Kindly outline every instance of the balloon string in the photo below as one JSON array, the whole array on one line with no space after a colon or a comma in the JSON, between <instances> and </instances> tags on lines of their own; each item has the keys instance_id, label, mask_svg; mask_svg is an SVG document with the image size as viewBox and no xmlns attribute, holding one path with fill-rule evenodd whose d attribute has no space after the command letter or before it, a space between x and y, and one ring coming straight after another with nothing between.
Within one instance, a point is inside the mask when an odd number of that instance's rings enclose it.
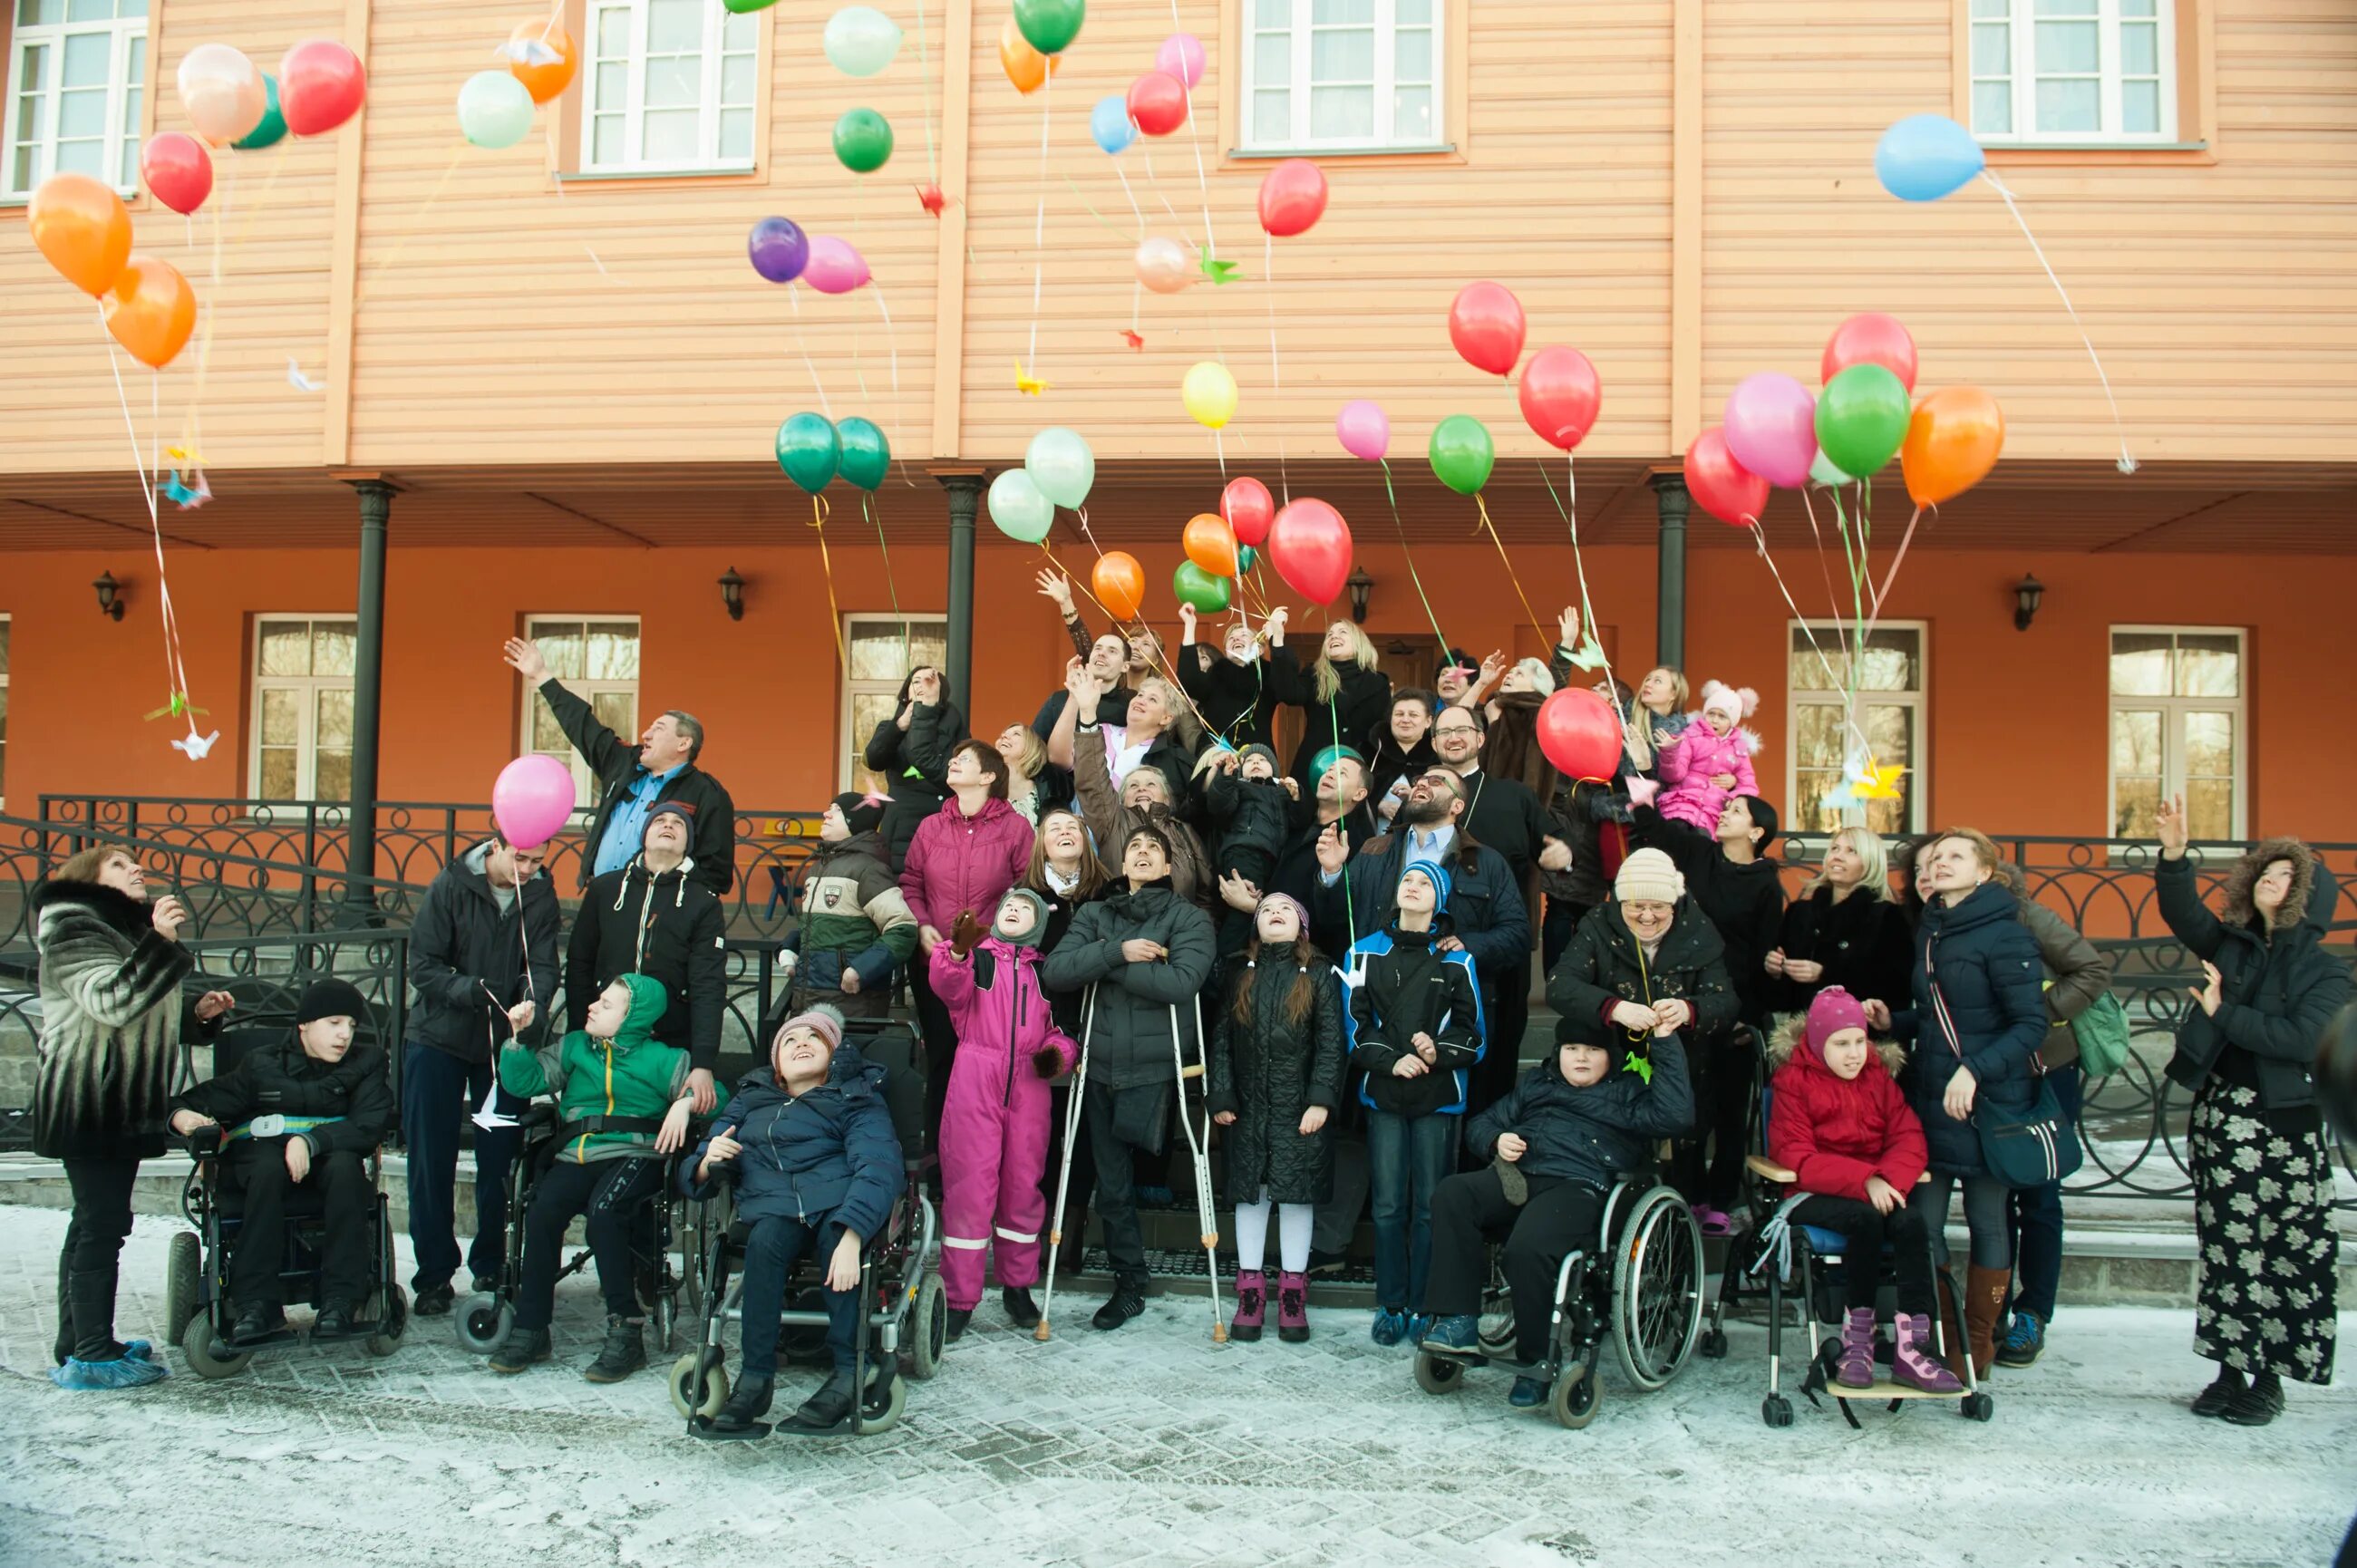
<instances>
[{"instance_id":1,"label":"balloon string","mask_svg":"<svg viewBox=\"0 0 2357 1568\"><path fill-rule=\"evenodd\" d=\"M1486 509L1486 503L1482 495L1478 491L1475 496L1481 526L1491 539L1507 575L1514 586L1526 616L1544 640L1546 637L1546 629L1532 607Z\"/></svg>"},{"instance_id":2,"label":"balloon string","mask_svg":"<svg viewBox=\"0 0 2357 1568\"><path fill-rule=\"evenodd\" d=\"M1379 458L1378 463L1382 472L1396 532L1415 586L1441 650L1445 651L1450 645L1437 620L1422 584L1398 510L1392 475L1386 458Z\"/></svg>"},{"instance_id":3,"label":"balloon string","mask_svg":"<svg viewBox=\"0 0 2357 1568\"><path fill-rule=\"evenodd\" d=\"M1604 653L1601 639L1595 637L1596 623L1588 585L1585 575L1584 556L1577 531L1576 480L1576 464L1572 454L1566 450L1566 499L1556 499L1544 460L1537 462L1548 493L1566 522L1574 553L1576 573L1580 593L1583 634L1595 640L1598 652L1603 655L1610 702L1617 718L1625 727L1631 716L1620 699L1620 684L1609 654Z\"/></svg>"},{"instance_id":4,"label":"balloon string","mask_svg":"<svg viewBox=\"0 0 2357 1568\"><path fill-rule=\"evenodd\" d=\"M404 233L388 256L379 263L377 272L371 283L356 288L353 305L355 309L369 297L374 284L382 282L404 253L418 231L414 222ZM469 145L462 141L455 150L436 183L414 216L420 220L431 211L446 190L468 154Z\"/></svg>"},{"instance_id":5,"label":"balloon string","mask_svg":"<svg viewBox=\"0 0 2357 1568\"><path fill-rule=\"evenodd\" d=\"M1178 225L1181 238L1192 243L1184 228L1184 221L1160 187L1151 156L1150 147L1141 143L1140 149L1146 170L1150 189L1163 206L1174 223Z\"/></svg>"},{"instance_id":6,"label":"balloon string","mask_svg":"<svg viewBox=\"0 0 2357 1568\"><path fill-rule=\"evenodd\" d=\"M1044 265L1044 227L1053 72L1050 69L1043 81L1038 185L1035 206L1035 260L1031 317L1025 374L1036 378L1038 374L1037 350Z\"/></svg>"},{"instance_id":7,"label":"balloon string","mask_svg":"<svg viewBox=\"0 0 2357 1568\"><path fill-rule=\"evenodd\" d=\"M1141 242L1143 223L1142 212L1138 216L1140 232L1125 231L1098 210L1070 175L1061 177L1067 187L1081 202L1084 209L1103 226L1134 246ZM1130 200L1135 210L1136 205L1134 194ZM1123 182L1126 188L1125 175ZM1117 174L1120 166L1116 164Z\"/></svg>"},{"instance_id":8,"label":"balloon string","mask_svg":"<svg viewBox=\"0 0 2357 1568\"><path fill-rule=\"evenodd\" d=\"M1192 111L1192 86L1182 69L1179 78L1186 106L1190 145L1198 173L1199 193L1205 229L1207 252L1215 257L1218 253L1208 199L1208 184L1200 146L1200 128ZM1177 0L1170 0L1173 33L1184 32Z\"/></svg>"},{"instance_id":9,"label":"balloon string","mask_svg":"<svg viewBox=\"0 0 2357 1568\"><path fill-rule=\"evenodd\" d=\"M887 578L888 594L895 620L901 629L904 665L908 664L911 657L909 650L910 634L908 621L902 616L898 602L896 583L888 554L888 545L881 521L874 508L872 494L863 491L860 498L862 512L877 534L880 556Z\"/></svg>"},{"instance_id":10,"label":"balloon string","mask_svg":"<svg viewBox=\"0 0 2357 1568\"><path fill-rule=\"evenodd\" d=\"M902 401L897 350L897 334L881 285L871 280L869 286L877 302L887 336L892 395L888 418L890 446L896 454L901 454L901 442L898 421ZM899 459L904 484L913 488L916 482L909 476L906 458L903 454Z\"/></svg>"},{"instance_id":11,"label":"balloon string","mask_svg":"<svg viewBox=\"0 0 2357 1568\"><path fill-rule=\"evenodd\" d=\"M1282 383L1274 294L1273 236L1264 230L1264 295L1267 310L1273 400L1281 396ZM1275 422L1279 445L1281 491L1285 504L1290 505L1290 499L1284 423L1281 417ZM1387 467L1385 471L1387 489L1390 484ZM1396 521L1396 502L1393 505Z\"/></svg>"},{"instance_id":12,"label":"balloon string","mask_svg":"<svg viewBox=\"0 0 2357 1568\"><path fill-rule=\"evenodd\" d=\"M1117 630L1127 626L1144 630L1150 629L1141 616L1123 616L1115 612L1095 596L1087 581L1071 572L1043 540L1040 544L1044 556L1089 603L1105 616L1110 625ZM1205 734L1218 734L1189 694L1167 652L1159 650L1157 638L1156 672L1166 677L1180 703L1193 714ZM1100 560L1104 553L1099 549Z\"/></svg>"},{"instance_id":13,"label":"balloon string","mask_svg":"<svg viewBox=\"0 0 2357 1568\"><path fill-rule=\"evenodd\" d=\"M786 285L794 317L794 328L798 348L823 411L831 423L833 419L831 405L822 381L807 348L799 306L800 284L791 282Z\"/></svg>"},{"instance_id":14,"label":"balloon string","mask_svg":"<svg viewBox=\"0 0 2357 1568\"><path fill-rule=\"evenodd\" d=\"M1800 610L1767 546L1763 527L1756 515L1746 513L1744 521L1752 532L1759 557L1767 564L1781 596L1814 651L1831 686L1837 691L1841 683L1829 659L1817 640L1808 618Z\"/></svg>"},{"instance_id":15,"label":"balloon string","mask_svg":"<svg viewBox=\"0 0 2357 1568\"><path fill-rule=\"evenodd\" d=\"M1833 491L1837 530L1842 539L1852 587L1853 607L1851 660L1847 682L1833 682L1834 688L1844 693L1846 711L1854 711L1857 703L1865 631L1864 583L1866 574L1863 538L1859 540L1857 551L1852 549L1850 531L1843 519L1838 487ZM1836 619L1838 616L1838 597L1835 601ZM1862 497L1864 483L1860 481Z\"/></svg>"},{"instance_id":16,"label":"balloon string","mask_svg":"<svg viewBox=\"0 0 2357 1568\"><path fill-rule=\"evenodd\" d=\"M1866 644L1878 628L1883 605L1903 562L1917 527L1927 508L1918 505L1913 510L1898 549L1878 591L1874 594L1873 607L1859 639L1859 646L1854 656L1854 665L1862 661ZM1851 701L1853 714L1850 727L1856 731L1855 711L1859 698L1857 684L1854 679Z\"/></svg>"},{"instance_id":17,"label":"balloon string","mask_svg":"<svg viewBox=\"0 0 2357 1568\"><path fill-rule=\"evenodd\" d=\"M178 642L176 616L170 597L156 493L137 435L111 334L106 334L110 368L134 456L135 467L151 523L151 532L158 569L158 598L160 621L164 635L168 695L186 703L187 684ZM103 301L92 300L103 331L106 320Z\"/></svg>"},{"instance_id":18,"label":"balloon string","mask_svg":"<svg viewBox=\"0 0 2357 1568\"><path fill-rule=\"evenodd\" d=\"M2065 307L2096 371L2112 414L2121 447L2115 467L2123 474L2134 474L2139 466L2130 451L2123 420L2108 376L2077 310L2019 209L2014 193L1992 173L1984 168L1980 175L2000 195Z\"/></svg>"},{"instance_id":19,"label":"balloon string","mask_svg":"<svg viewBox=\"0 0 2357 1568\"><path fill-rule=\"evenodd\" d=\"M1085 505L1074 509L1080 530L1100 561L1104 557L1104 551L1094 538L1086 510Z\"/></svg>"},{"instance_id":20,"label":"balloon string","mask_svg":"<svg viewBox=\"0 0 2357 1568\"><path fill-rule=\"evenodd\" d=\"M811 498L813 510L813 528L816 531L830 608L830 624L837 648L842 669L847 672L850 667L842 630L842 623L831 566L831 558L823 532L826 507L822 498L813 492Z\"/></svg>"}]
</instances>

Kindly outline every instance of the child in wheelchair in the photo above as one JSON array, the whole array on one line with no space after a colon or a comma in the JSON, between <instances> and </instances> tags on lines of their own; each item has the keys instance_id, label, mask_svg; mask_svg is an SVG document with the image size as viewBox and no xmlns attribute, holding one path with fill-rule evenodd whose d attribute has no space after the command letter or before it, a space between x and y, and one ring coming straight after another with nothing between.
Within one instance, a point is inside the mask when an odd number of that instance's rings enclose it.
<instances>
[{"instance_id":1,"label":"child in wheelchair","mask_svg":"<svg viewBox=\"0 0 2357 1568\"><path fill-rule=\"evenodd\" d=\"M583 1375L592 1382L618 1382L646 1365L644 1319L636 1294L630 1230L644 1204L662 1199L667 1158L685 1145L693 1101L690 1054L653 1039L651 1030L668 1004L662 982L632 972L610 982L589 1007L585 1026L536 1053L511 1038L497 1061L500 1086L519 1098L554 1093L561 1120L552 1153L535 1156L545 1165L529 1176L524 1245L513 1326L490 1359L493 1370L513 1375L552 1357L550 1324L566 1229L581 1216L608 1315L605 1343Z\"/></svg>"},{"instance_id":2,"label":"child in wheelchair","mask_svg":"<svg viewBox=\"0 0 2357 1568\"><path fill-rule=\"evenodd\" d=\"M383 1050L352 1044L358 1022L370 1016L364 997L348 983L328 978L309 985L299 1001L296 1038L251 1050L231 1071L194 1086L172 1101L171 1128L184 1137L210 1127L223 1129L225 1179L242 1193L242 1224L231 1257L231 1344L259 1342L284 1324L285 1215L289 1197L297 1187L320 1196L325 1234L320 1305L311 1332L317 1340L347 1337L371 1285L371 1209L377 1195L366 1163L385 1136L394 1108Z\"/></svg>"},{"instance_id":3,"label":"child in wheelchair","mask_svg":"<svg viewBox=\"0 0 2357 1568\"><path fill-rule=\"evenodd\" d=\"M1551 1393L1541 1367L1548 1359L1557 1277L1566 1256L1598 1248L1607 1197L1620 1177L1653 1165L1659 1140L1684 1133L1695 1119L1695 1101L1684 1048L1675 1029L1658 1026L1648 1042L1649 1073L1631 1061L1625 1033L1594 1016L1573 1015L1558 1020L1555 1056L1529 1069L1509 1095L1472 1119L1465 1133L1469 1152L1495 1162L1484 1170L1450 1176L1433 1197L1431 1270L1425 1298L1434 1320L1420 1344L1423 1349L1478 1356L1480 1300L1491 1276L1487 1247L1490 1232L1505 1231L1501 1268L1512 1299L1517 1367L1509 1402L1519 1409L1544 1405Z\"/></svg>"}]
</instances>

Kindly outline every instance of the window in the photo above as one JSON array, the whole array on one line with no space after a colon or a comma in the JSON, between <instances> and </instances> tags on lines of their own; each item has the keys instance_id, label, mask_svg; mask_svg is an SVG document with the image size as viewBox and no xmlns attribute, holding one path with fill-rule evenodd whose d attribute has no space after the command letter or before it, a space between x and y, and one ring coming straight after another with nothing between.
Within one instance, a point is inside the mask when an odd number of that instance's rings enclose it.
<instances>
[{"instance_id":1,"label":"window","mask_svg":"<svg viewBox=\"0 0 2357 1568\"><path fill-rule=\"evenodd\" d=\"M587 703L598 722L626 741L634 742L641 733L638 711L640 664L640 627L636 618L552 616L528 616L525 635L536 643L552 674L566 690ZM554 756L567 766L576 782L577 806L587 807L597 801L597 780L565 736L547 703L534 695L526 703L524 749Z\"/></svg>"},{"instance_id":2,"label":"window","mask_svg":"<svg viewBox=\"0 0 2357 1568\"><path fill-rule=\"evenodd\" d=\"M903 620L888 615L846 614L844 631L849 663L844 688L844 732L840 774L845 789L883 792L889 781L864 765L863 749L878 723L897 717L899 686L912 669L925 664L940 668L946 657L947 627L942 619Z\"/></svg>"},{"instance_id":3,"label":"window","mask_svg":"<svg viewBox=\"0 0 2357 1568\"><path fill-rule=\"evenodd\" d=\"M754 13L737 14L704 0L589 0L588 34L591 41L582 159L585 173L694 172L753 168L759 20Z\"/></svg>"},{"instance_id":4,"label":"window","mask_svg":"<svg viewBox=\"0 0 2357 1568\"><path fill-rule=\"evenodd\" d=\"M9 687L9 649L11 624L9 618L0 615L0 805L5 805L6 749Z\"/></svg>"},{"instance_id":5,"label":"window","mask_svg":"<svg viewBox=\"0 0 2357 1568\"><path fill-rule=\"evenodd\" d=\"M1825 804L1825 796L1842 783L1856 739L1846 725L1854 628L1830 623L1790 623L1790 773L1786 798L1792 802L1792 831L1831 833L1849 820L1843 806ZM1858 670L1857 723L1878 768L1903 767L1895 782L1899 799L1863 800L1865 824L1883 836L1922 831L1924 824L1926 625L1921 622L1880 623L1869 634Z\"/></svg>"},{"instance_id":6,"label":"window","mask_svg":"<svg viewBox=\"0 0 2357 1568\"><path fill-rule=\"evenodd\" d=\"M1970 0L1971 124L1977 139L1992 144L2174 142L2178 134L2174 46L2175 0Z\"/></svg>"},{"instance_id":7,"label":"window","mask_svg":"<svg viewBox=\"0 0 2357 1568\"><path fill-rule=\"evenodd\" d=\"M2241 781L2244 742L2244 641L2238 629L2115 627L2110 636L2111 835L2147 841L2156 836L2156 808L2163 797L2184 794L2191 835L2197 839L2240 840L2244 832Z\"/></svg>"},{"instance_id":8,"label":"window","mask_svg":"<svg viewBox=\"0 0 2357 1568\"><path fill-rule=\"evenodd\" d=\"M356 629L351 617L264 616L256 621L255 677L251 767L252 794L266 801L348 800L350 797Z\"/></svg>"},{"instance_id":9,"label":"window","mask_svg":"<svg viewBox=\"0 0 2357 1568\"><path fill-rule=\"evenodd\" d=\"M1243 113L1238 137L1245 152L1434 149L1445 143L1441 92L1441 0L1244 0L1250 21L1243 44Z\"/></svg>"},{"instance_id":10,"label":"window","mask_svg":"<svg viewBox=\"0 0 2357 1568\"><path fill-rule=\"evenodd\" d=\"M7 30L8 61L5 127L6 195L27 195L51 174L61 170L89 174L127 192L136 188L147 40L147 0L0 0L13 7L13 30Z\"/></svg>"}]
</instances>

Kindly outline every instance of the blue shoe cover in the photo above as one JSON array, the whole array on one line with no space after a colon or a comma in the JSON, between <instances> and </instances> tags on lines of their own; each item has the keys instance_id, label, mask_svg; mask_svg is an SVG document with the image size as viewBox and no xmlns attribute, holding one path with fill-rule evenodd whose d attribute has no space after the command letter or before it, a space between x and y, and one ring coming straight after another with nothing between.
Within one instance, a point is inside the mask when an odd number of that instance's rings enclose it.
<instances>
[{"instance_id":1,"label":"blue shoe cover","mask_svg":"<svg viewBox=\"0 0 2357 1568\"><path fill-rule=\"evenodd\" d=\"M49 1374L51 1380L61 1388L71 1390L108 1390L137 1387L159 1381L168 1376L168 1369L160 1363L127 1355L118 1359L101 1361L69 1360L64 1366L52 1369Z\"/></svg>"}]
</instances>

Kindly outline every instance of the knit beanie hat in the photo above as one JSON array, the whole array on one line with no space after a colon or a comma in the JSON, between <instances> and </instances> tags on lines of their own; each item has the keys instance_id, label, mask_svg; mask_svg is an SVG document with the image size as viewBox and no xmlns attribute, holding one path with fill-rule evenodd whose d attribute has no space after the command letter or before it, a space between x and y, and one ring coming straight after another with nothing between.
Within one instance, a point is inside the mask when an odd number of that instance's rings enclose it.
<instances>
[{"instance_id":1,"label":"knit beanie hat","mask_svg":"<svg viewBox=\"0 0 2357 1568\"><path fill-rule=\"evenodd\" d=\"M1282 766L1274 749L1265 744L1254 743L1243 746L1239 759L1239 768L1256 754L1266 758L1274 774L1279 775L1283 773Z\"/></svg>"},{"instance_id":2,"label":"knit beanie hat","mask_svg":"<svg viewBox=\"0 0 2357 1568\"><path fill-rule=\"evenodd\" d=\"M333 977L314 982L304 993L297 1008L296 1022L298 1026L334 1016L345 1016L352 1019L356 1026L367 1026L371 1020L371 1011L361 993L348 982Z\"/></svg>"},{"instance_id":3,"label":"knit beanie hat","mask_svg":"<svg viewBox=\"0 0 2357 1568\"><path fill-rule=\"evenodd\" d=\"M888 803L882 798L856 791L845 791L834 799L832 804L839 810L851 834L856 835L879 829Z\"/></svg>"},{"instance_id":4,"label":"knit beanie hat","mask_svg":"<svg viewBox=\"0 0 2357 1568\"><path fill-rule=\"evenodd\" d=\"M1757 709L1758 694L1749 688L1732 688L1716 681L1706 682L1703 690L1703 709L1706 714L1717 713L1727 714L1731 724L1738 723Z\"/></svg>"},{"instance_id":5,"label":"knit beanie hat","mask_svg":"<svg viewBox=\"0 0 2357 1568\"><path fill-rule=\"evenodd\" d=\"M692 837L695 821L696 807L692 803L677 798L659 802L649 811L642 825L642 839L645 827L651 824L658 817L667 814L678 815L689 829Z\"/></svg>"},{"instance_id":6,"label":"knit beanie hat","mask_svg":"<svg viewBox=\"0 0 2357 1568\"><path fill-rule=\"evenodd\" d=\"M1669 856L1660 849L1648 847L1632 851L1623 861L1614 882L1614 894L1620 902L1647 901L1674 903L1686 893L1684 878Z\"/></svg>"},{"instance_id":7,"label":"knit beanie hat","mask_svg":"<svg viewBox=\"0 0 2357 1568\"><path fill-rule=\"evenodd\" d=\"M1805 1041L1810 1053L1822 1062L1825 1044L1835 1034L1852 1028L1865 1030L1869 1028L1867 1017L1861 1004L1842 986L1830 986L1819 992L1809 1007L1805 1026Z\"/></svg>"},{"instance_id":8,"label":"knit beanie hat","mask_svg":"<svg viewBox=\"0 0 2357 1568\"><path fill-rule=\"evenodd\" d=\"M822 1004L786 1018L772 1036L772 1056L779 1041L788 1033L799 1027L807 1027L825 1040L831 1050L841 1046L844 1028L844 1015L834 1006Z\"/></svg>"},{"instance_id":9,"label":"knit beanie hat","mask_svg":"<svg viewBox=\"0 0 2357 1568\"><path fill-rule=\"evenodd\" d=\"M1427 860L1419 860L1411 863L1403 869L1402 881L1409 875L1420 875L1426 877L1436 890L1435 915L1447 912L1452 886L1450 875L1440 864Z\"/></svg>"},{"instance_id":10,"label":"knit beanie hat","mask_svg":"<svg viewBox=\"0 0 2357 1568\"><path fill-rule=\"evenodd\" d=\"M1028 933L1021 937L1008 937L997 931L997 916L994 915L991 930L993 936L1018 949L1038 948L1045 936L1049 912L1046 899L1039 893L1026 886L1017 886L1009 889L1002 900L998 913L1003 913L1006 904L1020 901L1029 905L1034 920Z\"/></svg>"},{"instance_id":11,"label":"knit beanie hat","mask_svg":"<svg viewBox=\"0 0 2357 1568\"><path fill-rule=\"evenodd\" d=\"M1305 936L1309 933L1311 925L1310 916L1305 906L1291 895L1277 890L1264 894L1255 908L1255 929L1259 911L1274 905L1288 908L1293 911L1301 932Z\"/></svg>"}]
</instances>

